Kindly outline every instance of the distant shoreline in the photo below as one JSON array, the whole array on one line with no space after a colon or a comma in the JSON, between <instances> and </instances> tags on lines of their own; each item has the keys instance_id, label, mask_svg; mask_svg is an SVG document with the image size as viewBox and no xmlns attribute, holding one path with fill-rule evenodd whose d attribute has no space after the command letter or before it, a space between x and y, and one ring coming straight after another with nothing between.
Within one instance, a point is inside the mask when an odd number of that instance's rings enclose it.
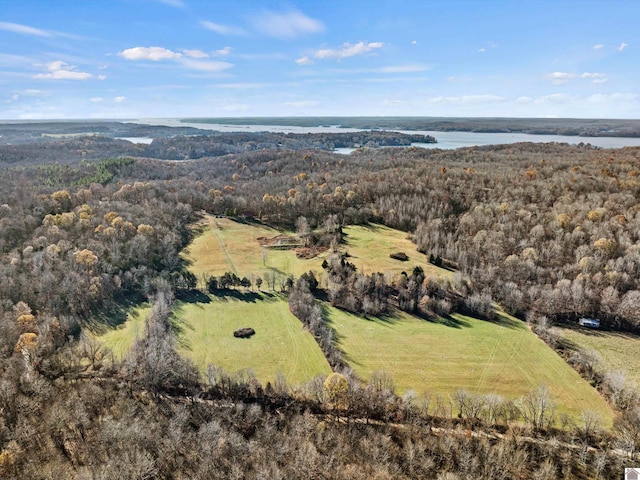
<instances>
[{"instance_id":1,"label":"distant shoreline","mask_svg":"<svg viewBox=\"0 0 640 480\"><path fill-rule=\"evenodd\" d=\"M179 123L204 124L284 126L299 127L319 127L328 126L340 128L361 129L418 130L449 132L496 133L521 133L533 135L552 135L594 137L619 137L636 138L640 137L640 119L583 119L561 118L507 118L423 117L215 117L210 118L180 118Z\"/></svg>"}]
</instances>

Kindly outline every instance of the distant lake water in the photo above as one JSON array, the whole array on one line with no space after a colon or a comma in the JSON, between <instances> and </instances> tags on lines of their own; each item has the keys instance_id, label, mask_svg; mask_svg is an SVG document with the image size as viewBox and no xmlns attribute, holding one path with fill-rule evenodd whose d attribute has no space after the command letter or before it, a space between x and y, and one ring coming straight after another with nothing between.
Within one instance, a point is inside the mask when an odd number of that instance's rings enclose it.
<instances>
[{"instance_id":1,"label":"distant lake water","mask_svg":"<svg viewBox=\"0 0 640 480\"><path fill-rule=\"evenodd\" d=\"M423 148L454 149L464 147L505 144L523 142L545 143L552 142L575 144L584 143L603 148L620 148L630 146L640 146L640 138L622 137L593 137L550 135L536 135L520 133L494 133L454 132L401 130L388 130L409 134L419 134L430 135L436 138L437 144L416 143L412 146ZM133 121L136 123L177 127L187 127L224 132L265 132L288 133L338 133L359 132L363 129L343 128L335 125L329 126L308 127L263 125L232 125L197 123L184 123L177 119L155 118L153 119L140 119ZM335 152L347 154L354 150L349 148L338 148Z\"/></svg>"}]
</instances>

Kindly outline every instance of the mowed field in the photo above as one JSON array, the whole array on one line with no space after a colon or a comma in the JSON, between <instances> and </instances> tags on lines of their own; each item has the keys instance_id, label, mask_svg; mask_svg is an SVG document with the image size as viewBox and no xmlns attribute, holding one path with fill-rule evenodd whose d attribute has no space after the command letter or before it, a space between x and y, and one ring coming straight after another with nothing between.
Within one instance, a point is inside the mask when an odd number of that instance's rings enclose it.
<instances>
[{"instance_id":1,"label":"mowed field","mask_svg":"<svg viewBox=\"0 0 640 480\"><path fill-rule=\"evenodd\" d=\"M636 386L640 386L640 356L636 353L640 351L640 336L623 332L614 332L599 330L591 330L577 326L573 328L560 328L561 335L572 344L584 350L594 350L599 354L603 369L609 371L618 371L624 374L627 380L633 382Z\"/></svg>"},{"instance_id":2,"label":"mowed field","mask_svg":"<svg viewBox=\"0 0 640 480\"><path fill-rule=\"evenodd\" d=\"M278 373L283 373L289 385L299 385L318 375L331 373L330 366L311 334L304 330L299 320L289 312L287 301L281 295L238 292L237 295L220 297L211 295L208 303L175 302L174 323L178 331L178 352L193 361L203 374L211 364L221 367L230 375L242 370L251 370L263 384L274 381ZM100 340L119 358L125 358L135 340L144 333L145 319L150 311L149 306L132 309L125 323L101 336ZM248 339L235 338L232 332L243 327L253 327L257 334Z\"/></svg>"},{"instance_id":3,"label":"mowed field","mask_svg":"<svg viewBox=\"0 0 640 480\"><path fill-rule=\"evenodd\" d=\"M272 237L285 233L257 223L242 223L226 218L218 218L206 216L202 226L203 231L184 252L184 258L191 262L190 269L201 282L203 274L218 276L230 271L241 277L262 276L268 271L296 277L313 269L322 278L323 271L321 265L330 253L325 252L312 259L306 260L297 258L294 250L263 249L257 239L261 237ZM406 238L406 233L383 226L372 225L370 226L352 226L344 228L346 243L342 246L350 255L349 261L355 264L358 269L367 273L379 272L392 274L411 269L418 265L422 267L427 275L449 276L451 272L429 264L425 255L417 252L415 244ZM409 256L409 261L403 262L389 258L389 254L402 251Z\"/></svg>"},{"instance_id":4,"label":"mowed field","mask_svg":"<svg viewBox=\"0 0 640 480\"><path fill-rule=\"evenodd\" d=\"M175 314L180 320L179 351L188 358L192 359L201 370L205 370L211 364L221 367L229 374L242 370L252 370L258 380L264 384L274 381L278 373L282 373L291 387L306 382L318 375L331 373L330 367L314 338L294 315L290 313L286 299L280 295L260 293L221 297L211 296L211 303L179 303ZM232 332L243 327L252 327L257 333L248 339L235 338Z\"/></svg>"},{"instance_id":5,"label":"mowed field","mask_svg":"<svg viewBox=\"0 0 640 480\"><path fill-rule=\"evenodd\" d=\"M431 322L400 312L393 317L365 319L328 306L329 317L347 361L358 374L366 379L378 369L391 373L400 394L412 388L418 395L429 393L452 394L460 388L477 393L494 393L515 399L545 383L561 410L577 417L585 409L597 413L605 425L612 425L612 411L600 395L555 353L534 335L524 323L504 315L495 323L462 316ZM194 303L179 302L176 308L180 351L204 370L210 362L231 372L250 368L261 382L272 381L280 371L292 385L307 381L316 375L330 372L329 367L314 339L288 310L286 300L281 295L266 292L266 283L260 292L251 290L221 297L211 295L208 302ZM322 273L321 264L327 253L310 260L297 259L293 250L268 250L265 258L257 237L271 237L283 233L262 225L241 223L228 219L208 216L200 234L183 254L190 262L190 270L199 277L233 271L239 276L256 277L270 271L297 276L310 270ZM450 272L428 264L402 232L381 226L354 226L345 228L346 243L343 247L359 270L395 274L420 264L428 275L448 276ZM102 337L117 351L124 352L144 325L137 314L122 327ZM236 328L254 327L257 333L251 339L237 339L231 334ZM389 253L404 251L411 259L403 263L389 258Z\"/></svg>"},{"instance_id":6,"label":"mowed field","mask_svg":"<svg viewBox=\"0 0 640 480\"><path fill-rule=\"evenodd\" d=\"M419 394L453 394L458 388L481 394L495 393L508 398L517 398L543 384L547 386L560 410L577 416L583 411L589 410L597 413L607 426L612 423L612 411L602 397L553 351L535 336L523 322L504 316L497 322L488 322L456 314L450 319L433 322L417 318L399 311L396 318L366 319L329 307L332 326L337 332L341 348L346 352L348 362L360 376L366 379L374 372L381 370L391 374L400 394L410 389Z\"/></svg>"}]
</instances>

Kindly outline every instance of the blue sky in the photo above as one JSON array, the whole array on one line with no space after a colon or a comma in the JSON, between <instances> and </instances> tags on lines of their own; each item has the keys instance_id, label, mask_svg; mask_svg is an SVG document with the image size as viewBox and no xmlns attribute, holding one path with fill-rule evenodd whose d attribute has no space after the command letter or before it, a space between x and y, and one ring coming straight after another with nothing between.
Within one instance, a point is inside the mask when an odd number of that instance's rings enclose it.
<instances>
[{"instance_id":1,"label":"blue sky","mask_svg":"<svg viewBox=\"0 0 640 480\"><path fill-rule=\"evenodd\" d=\"M201 116L300 116L345 115L476 116L640 118L640 3L636 0L581 1L545 0L492 1L476 0L386 0L264 1L240 0L0 0L0 119L80 118L135 118Z\"/></svg>"}]
</instances>

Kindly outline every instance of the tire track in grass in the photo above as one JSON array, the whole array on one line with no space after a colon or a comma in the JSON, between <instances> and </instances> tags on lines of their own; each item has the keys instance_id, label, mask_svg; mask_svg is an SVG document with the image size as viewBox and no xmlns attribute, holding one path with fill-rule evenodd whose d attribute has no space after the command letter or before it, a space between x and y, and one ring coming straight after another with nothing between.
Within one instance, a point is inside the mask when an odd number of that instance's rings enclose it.
<instances>
[{"instance_id":1,"label":"tire track in grass","mask_svg":"<svg viewBox=\"0 0 640 480\"><path fill-rule=\"evenodd\" d=\"M292 323L282 315L282 321L286 322L287 332L289 337L291 341L293 348L293 361L289 371L289 378L293 378L296 369L297 369L300 357L300 347L296 337L296 333Z\"/></svg>"},{"instance_id":2,"label":"tire track in grass","mask_svg":"<svg viewBox=\"0 0 640 480\"><path fill-rule=\"evenodd\" d=\"M210 224L211 229L228 263L231 268L233 273L238 274L236 267L227 250L225 246L224 242L219 235L218 230L220 227L216 224L214 227L213 220Z\"/></svg>"},{"instance_id":3,"label":"tire track in grass","mask_svg":"<svg viewBox=\"0 0 640 480\"><path fill-rule=\"evenodd\" d=\"M490 367L493 365L498 347L502 342L504 335L506 327L502 326L497 326L500 330L498 335L496 336L494 344L488 359L485 363L481 374L476 385L476 388L479 392L484 384L489 372Z\"/></svg>"}]
</instances>

